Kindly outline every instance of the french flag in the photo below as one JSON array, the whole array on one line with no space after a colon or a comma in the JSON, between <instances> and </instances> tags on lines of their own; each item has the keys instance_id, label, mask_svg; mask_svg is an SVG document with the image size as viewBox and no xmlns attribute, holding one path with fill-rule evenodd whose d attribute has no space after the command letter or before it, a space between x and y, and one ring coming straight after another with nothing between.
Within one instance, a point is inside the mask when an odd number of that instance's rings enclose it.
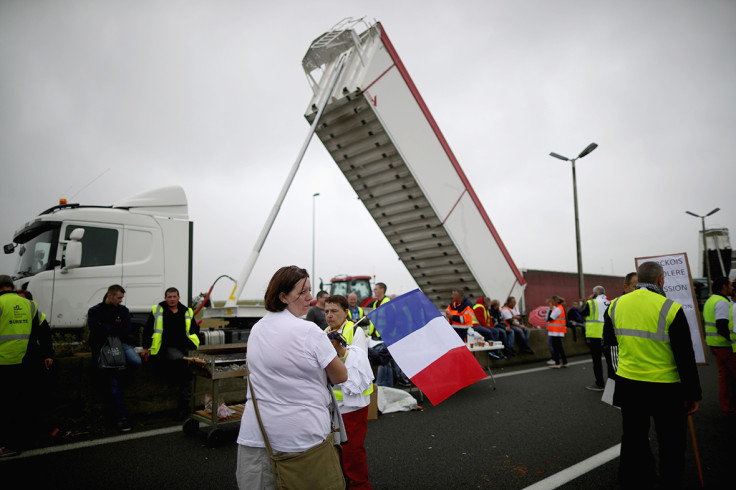
<instances>
[{"instance_id":1,"label":"french flag","mask_svg":"<svg viewBox=\"0 0 736 490\"><path fill-rule=\"evenodd\" d=\"M485 372L460 338L444 317L431 302L418 288L417 289L389 301L367 315L374 325L395 361L416 386L423 392L435 406L459 390L486 377Z\"/></svg>"}]
</instances>

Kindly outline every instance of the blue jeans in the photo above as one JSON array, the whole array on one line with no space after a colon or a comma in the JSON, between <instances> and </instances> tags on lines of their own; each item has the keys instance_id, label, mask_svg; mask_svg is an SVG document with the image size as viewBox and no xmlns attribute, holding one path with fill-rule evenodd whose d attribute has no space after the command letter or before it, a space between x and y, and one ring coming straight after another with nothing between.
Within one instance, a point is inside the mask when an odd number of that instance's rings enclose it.
<instances>
[{"instance_id":1,"label":"blue jeans","mask_svg":"<svg viewBox=\"0 0 736 490\"><path fill-rule=\"evenodd\" d=\"M552 337L549 337L548 335L548 345L552 359L553 358L554 360L555 356L555 349L552 341Z\"/></svg>"},{"instance_id":2,"label":"blue jeans","mask_svg":"<svg viewBox=\"0 0 736 490\"><path fill-rule=\"evenodd\" d=\"M474 330L482 335L485 341L489 342L490 341L496 341L498 338L498 334L489 328L478 325L473 327Z\"/></svg>"},{"instance_id":3,"label":"blue jeans","mask_svg":"<svg viewBox=\"0 0 736 490\"><path fill-rule=\"evenodd\" d=\"M531 349L528 339L529 339L530 331L528 328L524 329L515 325L511 325L511 329L516 335L519 339L521 349Z\"/></svg>"},{"instance_id":4,"label":"blue jeans","mask_svg":"<svg viewBox=\"0 0 736 490\"><path fill-rule=\"evenodd\" d=\"M505 330L503 329L494 327L490 329L493 334L495 334L495 336L494 340L498 340L498 341L502 342L505 347L508 347L508 343L507 334Z\"/></svg>"},{"instance_id":5,"label":"blue jeans","mask_svg":"<svg viewBox=\"0 0 736 490\"><path fill-rule=\"evenodd\" d=\"M379 386L389 387L393 387L393 370L390 364L385 365L379 365L377 369L377 373L376 384Z\"/></svg>"},{"instance_id":6,"label":"blue jeans","mask_svg":"<svg viewBox=\"0 0 736 490\"><path fill-rule=\"evenodd\" d=\"M122 381L121 377L128 374L123 371L111 370L107 370L107 372L103 372L104 382L107 386L110 397L110 401L117 420L119 421L127 419L127 415L124 404L122 385ZM133 347L125 343L122 344L126 357L127 365L131 368L136 368L142 364L142 360L139 354L135 352Z\"/></svg>"},{"instance_id":7,"label":"blue jeans","mask_svg":"<svg viewBox=\"0 0 736 490\"><path fill-rule=\"evenodd\" d=\"M128 366L136 368L142 364L142 359L138 353L136 353L133 347L125 343L122 344L125 353Z\"/></svg>"},{"instance_id":8,"label":"blue jeans","mask_svg":"<svg viewBox=\"0 0 736 490\"><path fill-rule=\"evenodd\" d=\"M508 342L509 343L504 345L508 348L512 350L515 344L515 332L512 327L511 329L507 330L504 329L504 333L506 334Z\"/></svg>"},{"instance_id":9,"label":"blue jeans","mask_svg":"<svg viewBox=\"0 0 736 490\"><path fill-rule=\"evenodd\" d=\"M396 371L397 379L403 380L405 382L409 382L409 380L389 354L388 360L383 364L379 364L377 368L376 382L377 386L394 387L394 368ZM388 349L383 342L370 349L376 352L388 353Z\"/></svg>"}]
</instances>

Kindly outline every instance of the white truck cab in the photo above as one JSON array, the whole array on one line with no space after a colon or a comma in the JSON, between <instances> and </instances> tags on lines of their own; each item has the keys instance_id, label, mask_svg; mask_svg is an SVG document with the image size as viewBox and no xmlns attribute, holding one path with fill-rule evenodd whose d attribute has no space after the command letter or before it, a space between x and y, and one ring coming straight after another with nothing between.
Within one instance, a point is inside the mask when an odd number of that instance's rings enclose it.
<instances>
[{"instance_id":1,"label":"white truck cab","mask_svg":"<svg viewBox=\"0 0 736 490\"><path fill-rule=\"evenodd\" d=\"M16 288L30 291L52 328L81 328L86 324L87 309L103 300L108 287L119 283L126 291L124 302L131 312L134 324L143 324L153 305L163 300L165 289L172 286L179 289L183 302L191 300L193 224L188 218L187 198L181 186L171 186L150 190L121 200L109 206L95 206L75 204L60 204L43 212L16 231L12 243L4 246L5 253L18 252L18 261L13 276Z\"/></svg>"}]
</instances>

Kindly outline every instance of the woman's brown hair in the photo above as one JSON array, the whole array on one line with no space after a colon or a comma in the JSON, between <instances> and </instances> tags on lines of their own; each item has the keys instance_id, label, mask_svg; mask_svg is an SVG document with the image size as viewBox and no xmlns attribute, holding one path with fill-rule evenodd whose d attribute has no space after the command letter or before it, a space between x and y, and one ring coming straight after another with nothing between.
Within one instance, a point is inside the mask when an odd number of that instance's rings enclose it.
<instances>
[{"instance_id":1,"label":"woman's brown hair","mask_svg":"<svg viewBox=\"0 0 736 490\"><path fill-rule=\"evenodd\" d=\"M269 282L264 298L266 310L272 312L282 312L287 306L280 298L280 293L288 294L295 286L301 280L310 276L305 269L292 265L283 267L277 270Z\"/></svg>"}]
</instances>

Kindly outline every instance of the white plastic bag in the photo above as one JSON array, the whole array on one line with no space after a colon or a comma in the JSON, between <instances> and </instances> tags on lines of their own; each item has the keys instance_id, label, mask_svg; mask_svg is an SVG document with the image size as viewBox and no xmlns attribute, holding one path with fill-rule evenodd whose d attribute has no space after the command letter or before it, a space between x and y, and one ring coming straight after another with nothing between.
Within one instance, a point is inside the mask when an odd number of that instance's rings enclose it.
<instances>
[{"instance_id":1,"label":"white plastic bag","mask_svg":"<svg viewBox=\"0 0 736 490\"><path fill-rule=\"evenodd\" d=\"M235 413L235 411L226 406L224 402L219 405L217 412L218 419L224 419Z\"/></svg>"},{"instance_id":2,"label":"white plastic bag","mask_svg":"<svg viewBox=\"0 0 736 490\"><path fill-rule=\"evenodd\" d=\"M377 386L377 405L378 409L382 414L401 411L409 411L417 409L417 400L410 394L403 390L381 386Z\"/></svg>"}]
</instances>

